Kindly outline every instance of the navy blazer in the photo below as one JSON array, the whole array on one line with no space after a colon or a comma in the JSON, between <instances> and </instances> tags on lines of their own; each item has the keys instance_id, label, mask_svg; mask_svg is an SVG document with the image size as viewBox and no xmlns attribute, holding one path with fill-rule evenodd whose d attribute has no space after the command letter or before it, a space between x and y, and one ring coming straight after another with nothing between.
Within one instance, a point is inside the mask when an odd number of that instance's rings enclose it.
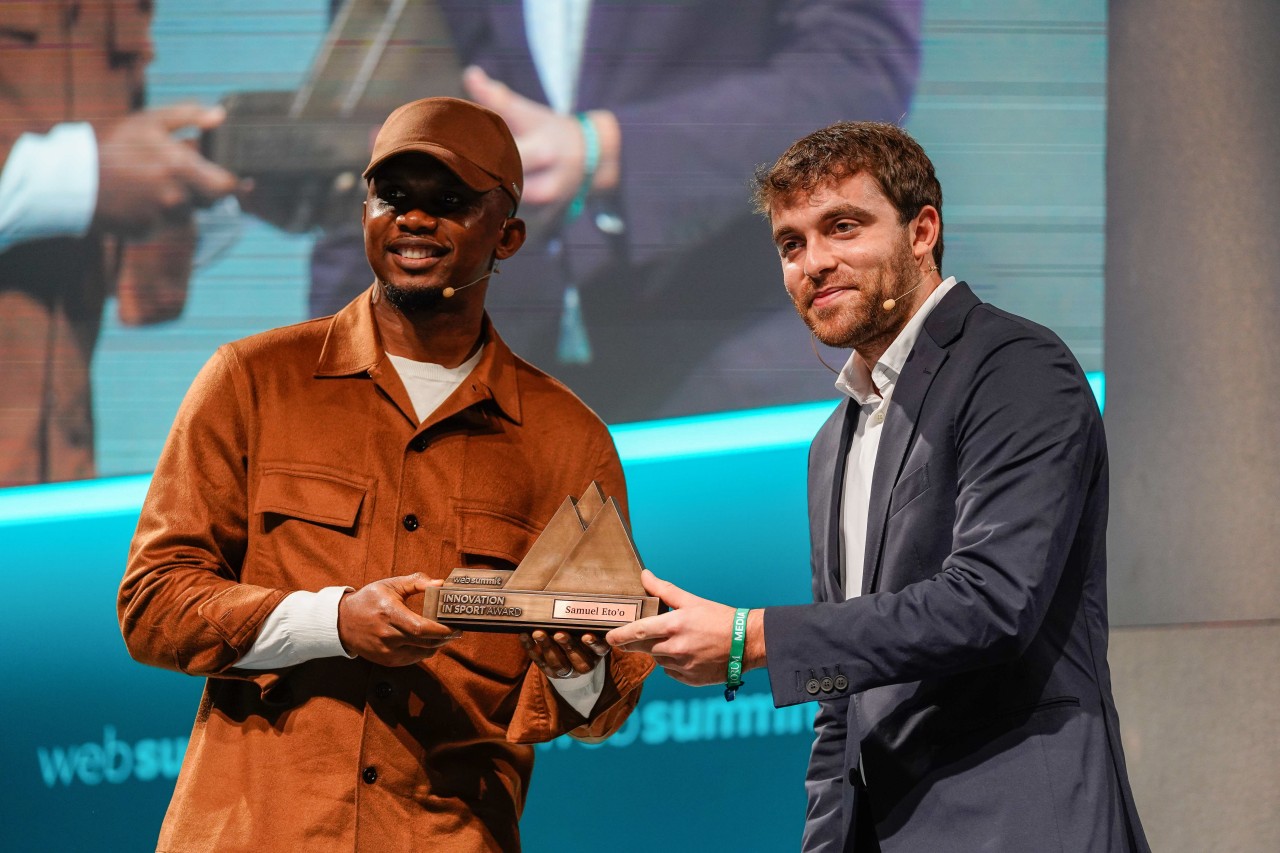
<instances>
[{"instance_id":1,"label":"navy blazer","mask_svg":"<svg viewBox=\"0 0 1280 853\"><path fill-rule=\"evenodd\" d=\"M764 619L770 683L776 705L820 700L807 779L808 813L803 848L809 851L844 851L855 808L870 808L884 850L1102 851L1148 849L1128 783L1106 657L1108 627L1106 589L1107 456L1102 421L1085 376L1065 344L1049 330L980 302L962 282L940 301L925 323L892 394L873 474L862 595L846 601L842 589L840 522L845 460L860 408L844 400L818 433L809 452L809 502L814 605L767 608ZM866 789L850 784L860 762Z\"/></svg>"}]
</instances>

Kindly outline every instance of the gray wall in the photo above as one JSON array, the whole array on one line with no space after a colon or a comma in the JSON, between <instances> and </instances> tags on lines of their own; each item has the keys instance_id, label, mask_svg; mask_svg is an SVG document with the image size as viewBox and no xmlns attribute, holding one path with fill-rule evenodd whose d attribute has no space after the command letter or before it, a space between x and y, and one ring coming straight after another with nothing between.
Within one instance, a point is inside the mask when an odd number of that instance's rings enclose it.
<instances>
[{"instance_id":1,"label":"gray wall","mask_svg":"<svg viewBox=\"0 0 1280 853\"><path fill-rule=\"evenodd\" d=\"M1275 157L1280 135L1280 7L1272 0L1111 0L1109 20L1106 303L1107 424L1112 458L1111 570L1112 662L1135 791L1154 849L1165 851L1280 850L1280 690L1280 541L1274 516L1280 505L1280 350L1275 331L1280 322L1280 243L1275 236L1280 179Z\"/></svg>"}]
</instances>

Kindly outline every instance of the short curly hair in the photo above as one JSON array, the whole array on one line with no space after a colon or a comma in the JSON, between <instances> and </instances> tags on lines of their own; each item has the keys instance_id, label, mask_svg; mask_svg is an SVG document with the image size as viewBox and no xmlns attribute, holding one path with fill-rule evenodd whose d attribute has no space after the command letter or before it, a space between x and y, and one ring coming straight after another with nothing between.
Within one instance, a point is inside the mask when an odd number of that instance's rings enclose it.
<instances>
[{"instance_id":1,"label":"short curly hair","mask_svg":"<svg viewBox=\"0 0 1280 853\"><path fill-rule=\"evenodd\" d=\"M889 123L863 121L859 122L839 122L805 136L794 143L771 165L763 165L755 171L753 200L756 211L768 216L774 204L787 201L818 186L837 181L859 172L865 172L873 178L898 212L900 225L915 219L925 204L934 207L939 213L939 236L933 250L934 263L940 270L943 253L942 224L942 191L932 163L918 142L900 128Z\"/></svg>"}]
</instances>

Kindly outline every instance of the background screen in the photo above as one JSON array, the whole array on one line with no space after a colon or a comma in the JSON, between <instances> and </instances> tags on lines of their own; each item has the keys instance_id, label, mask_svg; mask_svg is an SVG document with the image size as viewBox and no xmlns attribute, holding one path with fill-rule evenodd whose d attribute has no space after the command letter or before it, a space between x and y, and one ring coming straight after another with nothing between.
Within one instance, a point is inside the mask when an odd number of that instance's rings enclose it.
<instances>
[{"instance_id":1,"label":"background screen","mask_svg":"<svg viewBox=\"0 0 1280 853\"><path fill-rule=\"evenodd\" d=\"M371 284L359 230L361 157L387 105L461 88L456 69L475 63L537 105L550 102L554 76L569 74L565 110L610 109L623 129L620 185L589 197L575 217L572 202L524 203L532 238L490 285L488 303L500 332L517 352L566 382L611 424L826 399L836 393L784 291L766 222L749 209L750 175L799 136L838 119L872 118L904 123L933 157L943 186L946 249L942 272L969 282L980 298L1053 327L1091 373L1102 368L1106 4L1031 0L906 2L743 3L726 16L723 3L593 3L577 55L557 33L529 35L519 3L468 3L415 4L389 33L379 29L398 3L359 3L353 12L323 0L221 0L198 4L156 2L150 30L155 55L145 70L147 104L227 102L232 112L214 155L254 171L257 189L245 203L276 223L241 212L230 198L199 214L193 266L177 318L154 322L127 316L109 288L96 343L88 329L96 474L104 476L150 471L189 381L221 342L335 311ZM49 359L36 343L17 344L0 356L12 370L38 371ZM328 142L350 138L357 127L355 166L337 169ZM11 385L0 393L0 405L13 411L38 405ZM535 61L529 38L550 40L553 58ZM362 94L343 121L332 118L353 90ZM0 481L13 484L44 479L38 470ZM405 67L406 57L429 57L430 68ZM838 368L848 353L824 351L825 361ZM230 143L247 126L261 134ZM36 452L27 439L14 452ZM299 111L299 89L311 93Z\"/></svg>"}]
</instances>

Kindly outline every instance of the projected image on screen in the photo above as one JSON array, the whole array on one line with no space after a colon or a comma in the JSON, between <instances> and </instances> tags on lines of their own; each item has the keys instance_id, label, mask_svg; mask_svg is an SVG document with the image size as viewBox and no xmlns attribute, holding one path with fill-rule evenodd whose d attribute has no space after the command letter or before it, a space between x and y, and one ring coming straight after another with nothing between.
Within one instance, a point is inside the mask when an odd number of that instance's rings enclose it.
<instances>
[{"instance_id":1,"label":"projected image on screen","mask_svg":"<svg viewBox=\"0 0 1280 853\"><path fill-rule=\"evenodd\" d=\"M1100 370L1105 27L1103 4L996 3L826 2L717 2L393 2L389 0L226 0L202 4L138 3L126 36L114 30L93 55L109 69L123 68L111 115L182 102L226 105L227 119L197 142L195 130L178 131L215 166L254 184L231 197L193 191L194 219L108 229L92 212L92 185L64 190L83 210L50 234L8 217L15 169L0 187L0 296L6 307L0 353L9 375L0 397L4 485L150 471L186 387L218 344L266 329L335 312L372 286L361 233L362 170L375 129L391 107L420 97L444 94L476 99L504 115L522 148L527 186L519 211L531 237L488 286L487 306L498 330L515 352L565 382L611 424L835 398L832 376L815 355L838 369L848 353L816 346L785 296L767 222L750 210L749 177L799 136L840 119L902 122L926 146L947 189L945 274L968 281L979 296L1050 325L1071 345L1087 370ZM0 79L49 80L38 95L12 105L1 128L5 155L20 136L53 137L70 122L87 121L105 139L96 102L114 78L88 74L62 80L60 66L18 68L28 52L15 50ZM29 47L57 34L58 18L51 13L0 22L5 38Z\"/></svg>"}]
</instances>

